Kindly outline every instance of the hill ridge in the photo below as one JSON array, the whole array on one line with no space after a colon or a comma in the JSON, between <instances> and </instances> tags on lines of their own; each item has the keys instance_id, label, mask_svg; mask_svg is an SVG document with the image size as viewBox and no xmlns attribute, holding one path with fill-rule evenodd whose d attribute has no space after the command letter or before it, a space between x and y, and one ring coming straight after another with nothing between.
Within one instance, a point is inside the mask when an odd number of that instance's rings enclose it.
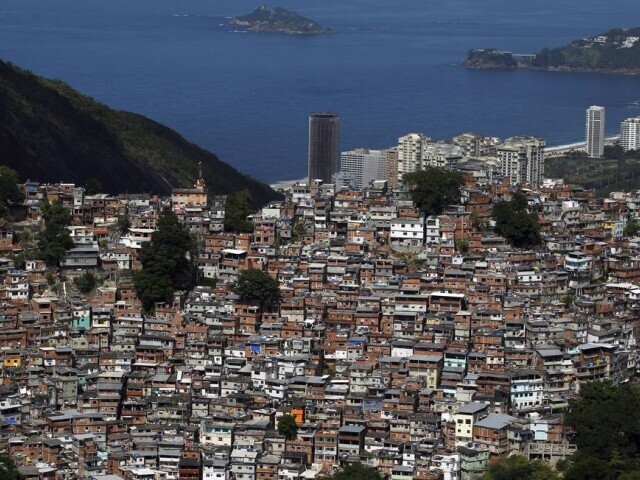
<instances>
[{"instance_id":1,"label":"hill ridge","mask_svg":"<svg viewBox=\"0 0 640 480\"><path fill-rule=\"evenodd\" d=\"M0 59L0 137L0 163L15 169L24 178L45 182L69 181L82 185L92 178L99 180L107 193L132 192L149 192L166 194L174 187L191 187L198 175L198 162L202 162L204 176L209 192L213 194L228 194L245 188L251 192L256 206L281 197L272 188L240 172L221 160L214 154L192 143L170 128L142 115L113 109L77 91L64 82L43 78Z\"/></svg>"}]
</instances>

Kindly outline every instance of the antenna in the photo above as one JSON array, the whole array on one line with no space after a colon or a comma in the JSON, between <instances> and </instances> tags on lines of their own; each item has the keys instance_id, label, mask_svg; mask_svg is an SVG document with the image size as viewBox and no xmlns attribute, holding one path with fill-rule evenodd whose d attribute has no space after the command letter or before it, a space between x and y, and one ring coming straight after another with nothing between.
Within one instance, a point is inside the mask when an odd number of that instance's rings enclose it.
<instances>
[{"instance_id":1,"label":"antenna","mask_svg":"<svg viewBox=\"0 0 640 480\"><path fill-rule=\"evenodd\" d=\"M202 161L198 161L198 173L199 177L196 179L195 188L199 190L204 190L205 188L205 183L203 178L202 165Z\"/></svg>"}]
</instances>

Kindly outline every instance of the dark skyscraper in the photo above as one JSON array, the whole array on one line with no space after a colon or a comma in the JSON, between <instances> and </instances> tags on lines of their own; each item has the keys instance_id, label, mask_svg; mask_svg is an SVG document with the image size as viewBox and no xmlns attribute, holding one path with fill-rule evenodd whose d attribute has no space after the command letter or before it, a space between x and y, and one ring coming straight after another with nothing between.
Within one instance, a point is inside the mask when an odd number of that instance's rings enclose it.
<instances>
[{"instance_id":1,"label":"dark skyscraper","mask_svg":"<svg viewBox=\"0 0 640 480\"><path fill-rule=\"evenodd\" d=\"M331 183L333 174L339 171L339 116L334 113L323 113L312 113L309 118L308 172L309 180L321 179L326 183Z\"/></svg>"}]
</instances>

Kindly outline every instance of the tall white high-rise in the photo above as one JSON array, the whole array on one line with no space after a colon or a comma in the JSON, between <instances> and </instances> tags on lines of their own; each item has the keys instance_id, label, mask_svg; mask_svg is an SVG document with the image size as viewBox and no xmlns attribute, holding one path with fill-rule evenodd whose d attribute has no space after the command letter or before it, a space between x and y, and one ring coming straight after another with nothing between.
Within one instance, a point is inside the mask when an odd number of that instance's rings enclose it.
<instances>
[{"instance_id":1,"label":"tall white high-rise","mask_svg":"<svg viewBox=\"0 0 640 480\"><path fill-rule=\"evenodd\" d=\"M586 112L586 149L588 157L597 158L602 157L604 153L605 137L605 108L600 106L590 106Z\"/></svg>"},{"instance_id":2,"label":"tall white high-rise","mask_svg":"<svg viewBox=\"0 0 640 480\"><path fill-rule=\"evenodd\" d=\"M398 180L402 181L404 174L419 171L422 167L423 150L431 139L422 134L415 133L411 133L398 139Z\"/></svg>"},{"instance_id":3,"label":"tall white high-rise","mask_svg":"<svg viewBox=\"0 0 640 480\"><path fill-rule=\"evenodd\" d=\"M633 118L628 118L621 123L620 144L624 151L627 151L640 149L640 117Z\"/></svg>"}]
</instances>

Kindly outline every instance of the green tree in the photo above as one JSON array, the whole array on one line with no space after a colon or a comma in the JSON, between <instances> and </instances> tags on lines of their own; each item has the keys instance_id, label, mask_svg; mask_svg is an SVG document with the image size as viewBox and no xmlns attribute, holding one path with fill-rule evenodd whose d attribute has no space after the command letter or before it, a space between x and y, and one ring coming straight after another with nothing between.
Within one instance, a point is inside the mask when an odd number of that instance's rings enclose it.
<instances>
[{"instance_id":1,"label":"green tree","mask_svg":"<svg viewBox=\"0 0 640 480\"><path fill-rule=\"evenodd\" d=\"M368 467L360 463L348 465L328 478L331 480L382 480L382 476L376 468Z\"/></svg>"},{"instance_id":2,"label":"green tree","mask_svg":"<svg viewBox=\"0 0 640 480\"><path fill-rule=\"evenodd\" d=\"M604 150L604 158L611 159L623 159L626 157L626 153L621 145L605 145Z\"/></svg>"},{"instance_id":3,"label":"green tree","mask_svg":"<svg viewBox=\"0 0 640 480\"><path fill-rule=\"evenodd\" d=\"M75 278L74 283L75 285L81 293L86 294L92 291L96 286L97 282L94 274L90 272L87 272L82 275Z\"/></svg>"},{"instance_id":4,"label":"green tree","mask_svg":"<svg viewBox=\"0 0 640 480\"><path fill-rule=\"evenodd\" d=\"M471 223L474 230L480 231L484 231L488 229L488 222L485 220L483 221L476 212L472 212L470 216Z\"/></svg>"},{"instance_id":5,"label":"green tree","mask_svg":"<svg viewBox=\"0 0 640 480\"><path fill-rule=\"evenodd\" d=\"M38 244L39 256L43 260L50 266L57 266L61 258L65 255L66 251L72 248L74 244L70 236L70 232L66 227L70 222L70 216L68 210L57 200L51 203L45 199L41 207L41 214L45 222L45 226L38 236Z\"/></svg>"},{"instance_id":6,"label":"green tree","mask_svg":"<svg viewBox=\"0 0 640 480\"><path fill-rule=\"evenodd\" d=\"M469 251L469 241L465 239L461 239L461 240L456 241L456 248L461 254L466 255Z\"/></svg>"},{"instance_id":7,"label":"green tree","mask_svg":"<svg viewBox=\"0 0 640 480\"><path fill-rule=\"evenodd\" d=\"M215 288L217 284L217 278L205 277L200 277L197 282L197 285L200 286L206 287Z\"/></svg>"},{"instance_id":8,"label":"green tree","mask_svg":"<svg viewBox=\"0 0 640 480\"><path fill-rule=\"evenodd\" d=\"M6 455L0 455L0 480L22 480L27 478L20 474L18 469L15 463L11 458Z\"/></svg>"},{"instance_id":9,"label":"green tree","mask_svg":"<svg viewBox=\"0 0 640 480\"><path fill-rule=\"evenodd\" d=\"M640 226L638 224L635 219L630 218L627 223L625 227L624 232L625 236L629 237L633 237L637 235L640 230Z\"/></svg>"},{"instance_id":10,"label":"green tree","mask_svg":"<svg viewBox=\"0 0 640 480\"><path fill-rule=\"evenodd\" d=\"M547 463L540 461L530 461L523 456L517 455L499 458L499 461L490 466L480 479L483 480L560 480L559 474L552 469Z\"/></svg>"},{"instance_id":11,"label":"green tree","mask_svg":"<svg viewBox=\"0 0 640 480\"><path fill-rule=\"evenodd\" d=\"M336 369L331 366L327 364L324 364L322 368L322 375L327 375L331 377L334 377L336 373Z\"/></svg>"},{"instance_id":12,"label":"green tree","mask_svg":"<svg viewBox=\"0 0 640 480\"><path fill-rule=\"evenodd\" d=\"M605 458L610 459L612 452L616 450L623 455L636 455L637 446L635 440L640 440L640 420L636 420L629 413L640 410L640 390L636 387L626 384L615 388L610 382L592 382L581 386L580 396L578 400L571 402L570 409L565 418L566 423L576 431L576 444L581 454L591 456L595 458Z\"/></svg>"},{"instance_id":13,"label":"green tree","mask_svg":"<svg viewBox=\"0 0 640 480\"><path fill-rule=\"evenodd\" d=\"M565 417L565 424L575 432L575 442L578 448L565 474L566 480L591 479L612 480L622 478L640 477L640 420L636 413L640 408L640 386L629 384L614 386L609 382L592 382L581 386L580 396L577 400L571 401L569 410Z\"/></svg>"},{"instance_id":14,"label":"green tree","mask_svg":"<svg viewBox=\"0 0 640 480\"><path fill-rule=\"evenodd\" d=\"M436 215L441 213L447 205L458 201L459 190L463 183L464 179L460 173L451 171L437 167L427 167L426 169L416 172L405 174L403 178L404 183L409 186L410 192L412 199L419 209L427 215Z\"/></svg>"},{"instance_id":15,"label":"green tree","mask_svg":"<svg viewBox=\"0 0 640 480\"><path fill-rule=\"evenodd\" d=\"M253 230L253 224L246 217L252 213L252 197L250 192L246 189L230 194L227 198L225 204L225 210L224 227L226 231L236 231Z\"/></svg>"},{"instance_id":16,"label":"green tree","mask_svg":"<svg viewBox=\"0 0 640 480\"><path fill-rule=\"evenodd\" d=\"M12 204L18 204L24 200L24 195L18 186L20 179L16 171L6 166L0 165L0 217L6 216L8 212L8 206Z\"/></svg>"},{"instance_id":17,"label":"green tree","mask_svg":"<svg viewBox=\"0 0 640 480\"><path fill-rule=\"evenodd\" d=\"M539 244L541 240L537 215L527 211L527 203L525 195L521 192L515 192L510 201L499 201L493 208L492 216L495 221L495 232L505 237L513 246L521 248L528 248Z\"/></svg>"},{"instance_id":18,"label":"green tree","mask_svg":"<svg viewBox=\"0 0 640 480\"><path fill-rule=\"evenodd\" d=\"M16 268L22 270L26 267L26 257L24 253L20 253L18 254L13 256L13 261Z\"/></svg>"},{"instance_id":19,"label":"green tree","mask_svg":"<svg viewBox=\"0 0 640 480\"><path fill-rule=\"evenodd\" d=\"M195 241L187 230L180 224L176 215L170 209L165 209L158 221L158 230L153 233L151 241L144 244L140 252L141 270L134 273L134 285L146 311L152 311L156 302L166 302L170 300L175 290L188 290L192 288L195 278L195 259L197 254Z\"/></svg>"},{"instance_id":20,"label":"green tree","mask_svg":"<svg viewBox=\"0 0 640 480\"><path fill-rule=\"evenodd\" d=\"M640 480L640 470L635 470L637 471L632 471L624 473L619 476L618 480Z\"/></svg>"},{"instance_id":21,"label":"green tree","mask_svg":"<svg viewBox=\"0 0 640 480\"><path fill-rule=\"evenodd\" d=\"M304 235L306 234L306 230L304 220L295 220L293 224L292 230L292 234L291 239L293 243L299 242Z\"/></svg>"},{"instance_id":22,"label":"green tree","mask_svg":"<svg viewBox=\"0 0 640 480\"><path fill-rule=\"evenodd\" d=\"M518 211L518 212L526 210L528 206L528 202L525 193L519 190L512 194L511 198L510 203L514 211Z\"/></svg>"},{"instance_id":23,"label":"green tree","mask_svg":"<svg viewBox=\"0 0 640 480\"><path fill-rule=\"evenodd\" d=\"M564 480L617 480L616 476L610 475L613 473L609 469L606 461L596 458L580 458L579 462L571 462L564 476Z\"/></svg>"},{"instance_id":24,"label":"green tree","mask_svg":"<svg viewBox=\"0 0 640 480\"><path fill-rule=\"evenodd\" d=\"M125 211L124 215L119 215L117 221L116 227L118 231L122 234L126 233L126 232L130 227L131 229L131 222L128 213L128 211Z\"/></svg>"},{"instance_id":25,"label":"green tree","mask_svg":"<svg viewBox=\"0 0 640 480\"><path fill-rule=\"evenodd\" d=\"M85 182L85 191L87 195L93 195L104 192L103 184L100 180L95 177L88 177Z\"/></svg>"},{"instance_id":26,"label":"green tree","mask_svg":"<svg viewBox=\"0 0 640 480\"><path fill-rule=\"evenodd\" d=\"M288 440L294 440L297 436L298 428L294 417L289 414L285 414L279 418L277 428L279 434L283 436Z\"/></svg>"},{"instance_id":27,"label":"green tree","mask_svg":"<svg viewBox=\"0 0 640 480\"><path fill-rule=\"evenodd\" d=\"M279 287L279 282L264 271L256 269L248 269L243 271L239 274L238 279L233 288L234 292L239 295L242 301L252 302L254 301L260 303L261 308L268 304L273 304L278 302L281 297Z\"/></svg>"}]
</instances>

